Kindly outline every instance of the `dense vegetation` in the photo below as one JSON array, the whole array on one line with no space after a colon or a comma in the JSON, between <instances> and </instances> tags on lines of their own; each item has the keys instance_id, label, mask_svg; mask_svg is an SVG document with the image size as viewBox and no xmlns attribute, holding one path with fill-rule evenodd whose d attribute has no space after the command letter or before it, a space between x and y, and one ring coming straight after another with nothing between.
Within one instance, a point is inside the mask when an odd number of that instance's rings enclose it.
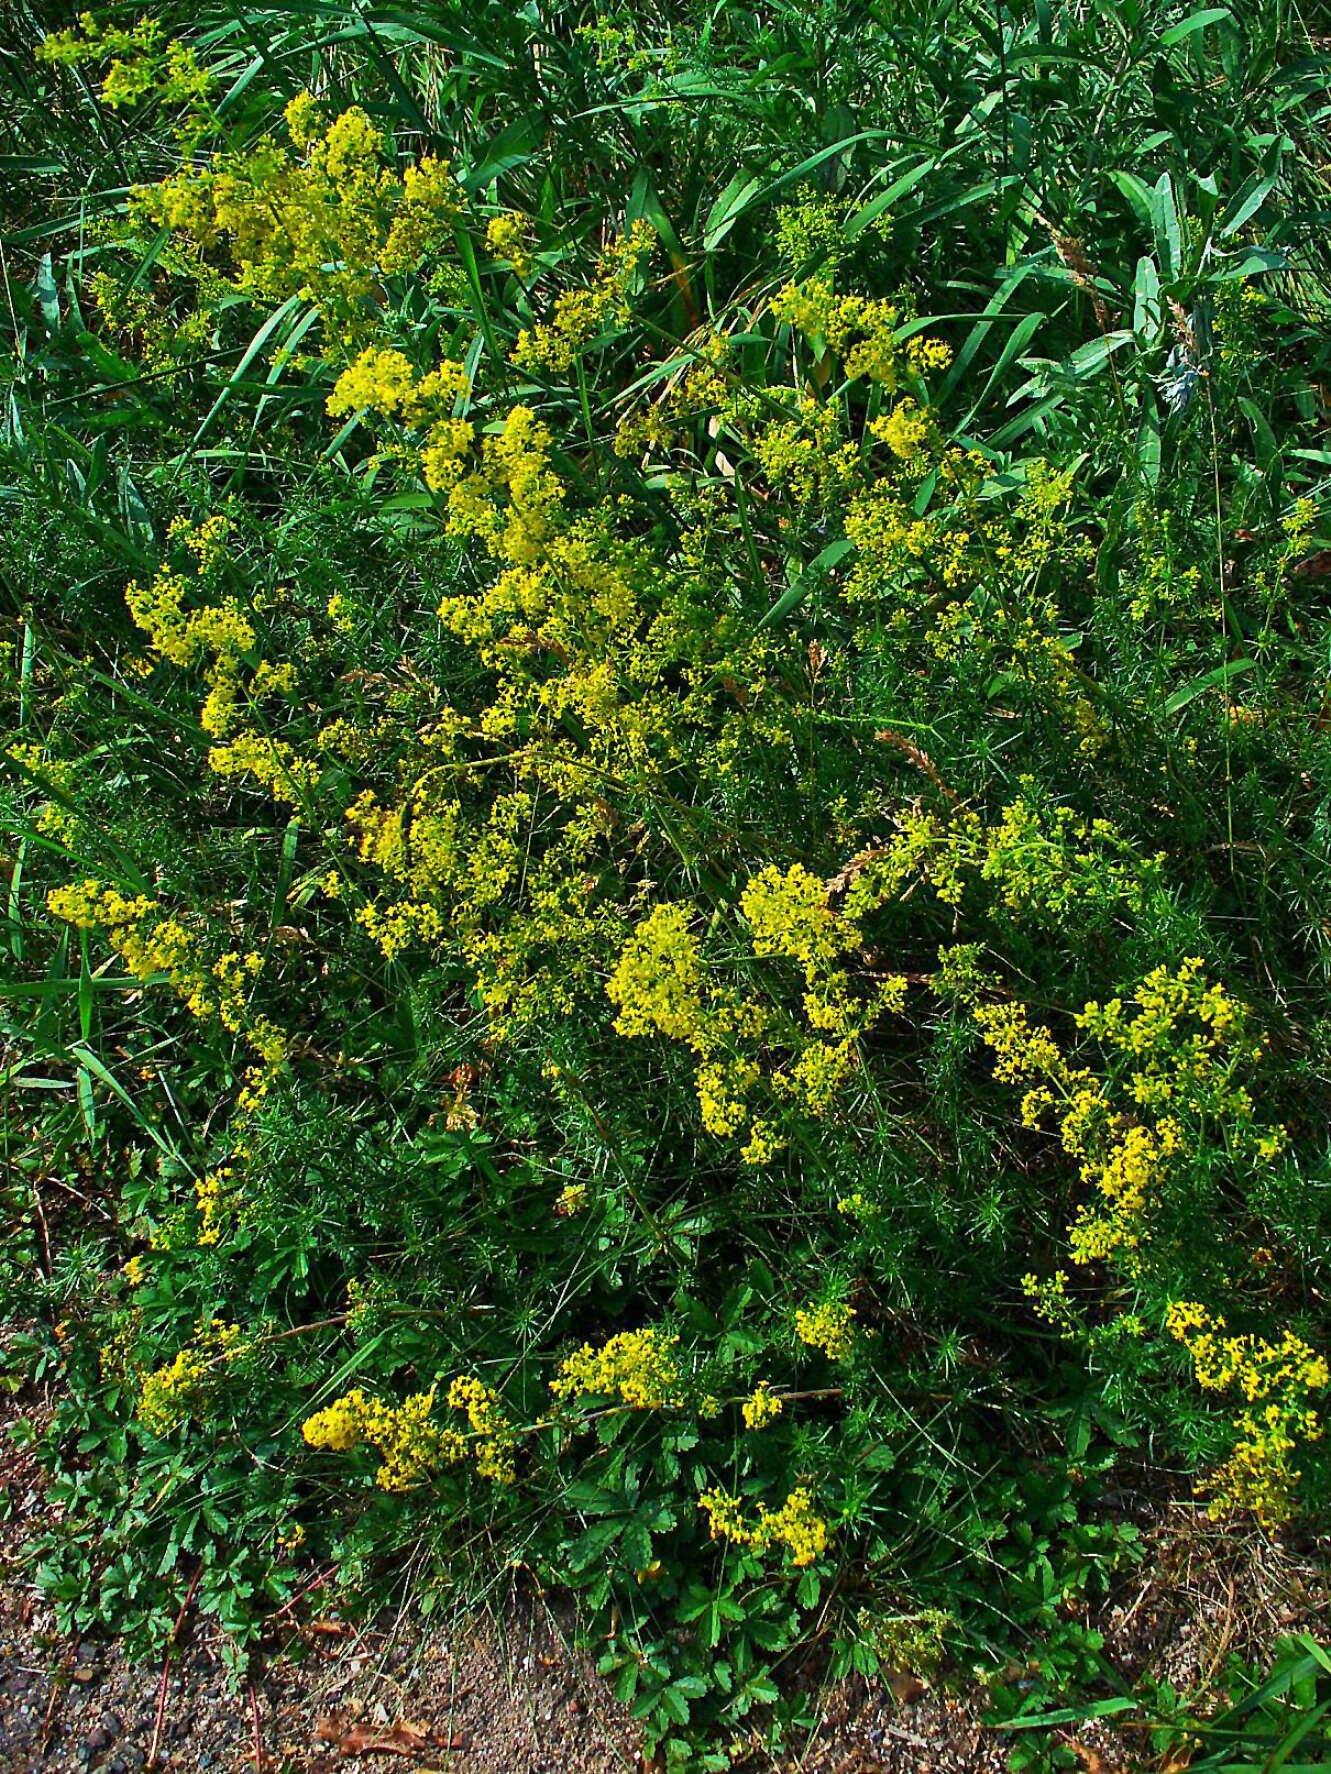
<instances>
[{"instance_id":1,"label":"dense vegetation","mask_svg":"<svg viewBox=\"0 0 1331 1774\"><path fill-rule=\"evenodd\" d=\"M56 1380L61 1403L41 1442L62 1512L35 1555L64 1621L161 1644L188 1587L243 1661L269 1614L323 1572L348 1602L406 1577L416 1598L484 1597L513 1566L572 1590L605 1674L671 1762L714 1768L800 1715L793 1669L977 1668L1008 1714L1107 1691L1086 1607L1136 1551L1123 1501L1196 1496L1215 1515L1298 1535L1331 1501L1324 1407L1331 1202L1331 448L1327 441L1327 58L1284 0L961 3L957 0L560 0L203 4L85 13L20 6L4 48L3 506L5 1270L13 1371Z\"/></svg>"}]
</instances>

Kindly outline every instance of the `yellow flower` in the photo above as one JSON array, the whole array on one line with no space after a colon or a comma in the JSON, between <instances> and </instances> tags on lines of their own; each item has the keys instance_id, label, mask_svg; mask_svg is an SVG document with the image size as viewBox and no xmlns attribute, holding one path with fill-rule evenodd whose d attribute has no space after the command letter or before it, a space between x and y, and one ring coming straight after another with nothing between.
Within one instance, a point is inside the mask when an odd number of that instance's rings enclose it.
<instances>
[{"instance_id":1,"label":"yellow flower","mask_svg":"<svg viewBox=\"0 0 1331 1774\"><path fill-rule=\"evenodd\" d=\"M545 368L558 371L569 369L583 346L591 341L613 316L627 317L628 295L642 261L651 253L656 239L649 223L638 220L603 253L592 288L567 291L556 299L552 320L521 332L512 358L522 368Z\"/></svg>"},{"instance_id":2,"label":"yellow flower","mask_svg":"<svg viewBox=\"0 0 1331 1774\"><path fill-rule=\"evenodd\" d=\"M655 907L626 945L606 988L610 998L621 1007L614 1026L623 1035L637 1035L653 1031L681 1040L697 1042L703 1021L703 983L700 946L689 928L688 907L663 902Z\"/></svg>"},{"instance_id":3,"label":"yellow flower","mask_svg":"<svg viewBox=\"0 0 1331 1774\"><path fill-rule=\"evenodd\" d=\"M855 1309L841 1303L829 1302L796 1311L795 1326L798 1337L809 1346L822 1350L832 1361L843 1361L849 1359L854 1349L857 1331L854 1321L857 1315Z\"/></svg>"},{"instance_id":4,"label":"yellow flower","mask_svg":"<svg viewBox=\"0 0 1331 1774\"><path fill-rule=\"evenodd\" d=\"M303 90L290 100L284 110L284 119L290 140L297 151L304 151L321 132L322 124L322 111L318 100L307 90Z\"/></svg>"},{"instance_id":5,"label":"yellow flower","mask_svg":"<svg viewBox=\"0 0 1331 1774\"><path fill-rule=\"evenodd\" d=\"M739 1498L718 1488L702 1493L698 1505L708 1517L711 1539L724 1539L762 1554L775 1546L784 1546L796 1567L807 1566L829 1546L831 1537L827 1522L815 1512L813 1494L803 1486L790 1493L779 1511L772 1512L760 1503L758 1519L754 1522L745 1516Z\"/></svg>"},{"instance_id":6,"label":"yellow flower","mask_svg":"<svg viewBox=\"0 0 1331 1774\"><path fill-rule=\"evenodd\" d=\"M451 1382L448 1395L449 1407L466 1413L471 1432L476 1439L473 1450L479 1475L501 1484L513 1484L516 1474L513 1453L515 1438L510 1424L503 1410L498 1393L471 1376L459 1376Z\"/></svg>"},{"instance_id":7,"label":"yellow flower","mask_svg":"<svg viewBox=\"0 0 1331 1774\"><path fill-rule=\"evenodd\" d=\"M440 1427L431 1420L435 1389L410 1395L397 1407L375 1399L356 1388L305 1420L301 1432L309 1447L345 1452L365 1441L376 1449L381 1459L374 1482L382 1489L397 1493L420 1486L441 1465L466 1458L467 1440L454 1430Z\"/></svg>"},{"instance_id":8,"label":"yellow flower","mask_svg":"<svg viewBox=\"0 0 1331 1774\"><path fill-rule=\"evenodd\" d=\"M684 1403L676 1351L680 1340L651 1327L642 1330L617 1333L598 1348L589 1342L564 1360L550 1390L559 1401L573 1400L590 1395L618 1396L630 1409L676 1409Z\"/></svg>"},{"instance_id":9,"label":"yellow flower","mask_svg":"<svg viewBox=\"0 0 1331 1774\"><path fill-rule=\"evenodd\" d=\"M222 1369L246 1352L240 1327L215 1318L198 1324L197 1341L181 1349L170 1363L149 1373L142 1381L138 1405L138 1417L155 1435L164 1436L200 1410Z\"/></svg>"},{"instance_id":10,"label":"yellow flower","mask_svg":"<svg viewBox=\"0 0 1331 1774\"><path fill-rule=\"evenodd\" d=\"M1292 1464L1298 1443L1319 1440L1324 1430L1317 1412L1308 1403L1309 1394L1331 1385L1331 1365L1302 1339L1285 1330L1278 1344L1254 1335L1225 1335L1226 1321L1195 1301L1175 1301L1168 1309L1166 1323L1171 1334L1188 1348L1198 1384L1210 1391L1237 1390L1248 1406L1235 1418L1239 1439L1230 1458L1203 1483L1213 1496L1210 1512L1216 1518L1233 1509L1249 1509L1264 1525L1275 1525L1292 1517L1300 1471Z\"/></svg>"},{"instance_id":11,"label":"yellow flower","mask_svg":"<svg viewBox=\"0 0 1331 1774\"><path fill-rule=\"evenodd\" d=\"M525 279L530 276L534 261L526 243L528 230L525 218L515 211L505 211L491 219L487 226L486 239L487 245L496 257L508 260L518 277Z\"/></svg>"},{"instance_id":12,"label":"yellow flower","mask_svg":"<svg viewBox=\"0 0 1331 1774\"><path fill-rule=\"evenodd\" d=\"M746 1426L759 1431L782 1414L784 1407L783 1400L772 1392L768 1383L764 1381L759 1383L755 1390L743 1404L742 1413Z\"/></svg>"}]
</instances>

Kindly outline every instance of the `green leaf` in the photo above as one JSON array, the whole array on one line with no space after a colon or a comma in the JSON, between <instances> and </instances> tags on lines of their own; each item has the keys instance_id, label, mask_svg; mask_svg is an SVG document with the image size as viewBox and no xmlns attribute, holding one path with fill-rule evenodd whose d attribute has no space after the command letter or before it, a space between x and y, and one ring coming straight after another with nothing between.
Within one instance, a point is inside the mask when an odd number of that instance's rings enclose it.
<instances>
[{"instance_id":1,"label":"green leaf","mask_svg":"<svg viewBox=\"0 0 1331 1774\"><path fill-rule=\"evenodd\" d=\"M1086 1704L994 1723L992 1728L1011 1731L1043 1728L1066 1724L1077 1724L1141 1709L1141 1703L1133 1696L1120 1695Z\"/></svg>"},{"instance_id":2,"label":"green leaf","mask_svg":"<svg viewBox=\"0 0 1331 1774\"><path fill-rule=\"evenodd\" d=\"M601 1558L619 1537L625 1525L620 1521L599 1522L587 1529L569 1546L567 1555L569 1566L574 1570L582 1570Z\"/></svg>"},{"instance_id":3,"label":"green leaf","mask_svg":"<svg viewBox=\"0 0 1331 1774\"><path fill-rule=\"evenodd\" d=\"M614 1694L621 1703L627 1705L632 1701L637 1689L640 1672L635 1662L627 1662L620 1671L613 1685Z\"/></svg>"},{"instance_id":4,"label":"green leaf","mask_svg":"<svg viewBox=\"0 0 1331 1774\"><path fill-rule=\"evenodd\" d=\"M1246 659L1240 659L1205 673L1173 693L1165 700L1165 711L1170 714L1176 714L1208 689L1218 685L1227 685L1233 679L1253 669L1253 661Z\"/></svg>"},{"instance_id":5,"label":"green leaf","mask_svg":"<svg viewBox=\"0 0 1331 1774\"><path fill-rule=\"evenodd\" d=\"M734 176L712 205L704 226L703 245L706 252L713 252L738 221L762 186L762 180L758 177L741 171Z\"/></svg>"},{"instance_id":6,"label":"green leaf","mask_svg":"<svg viewBox=\"0 0 1331 1774\"><path fill-rule=\"evenodd\" d=\"M1151 193L1151 216L1156 240L1158 256L1172 279L1178 276L1182 268L1182 231L1174 195L1173 183L1168 173L1162 173Z\"/></svg>"},{"instance_id":7,"label":"green leaf","mask_svg":"<svg viewBox=\"0 0 1331 1774\"><path fill-rule=\"evenodd\" d=\"M690 1706L687 1696L681 1691L682 1683L674 1683L662 1690L658 1698L658 1708L676 1724L687 1725L690 1717Z\"/></svg>"},{"instance_id":8,"label":"green leaf","mask_svg":"<svg viewBox=\"0 0 1331 1774\"><path fill-rule=\"evenodd\" d=\"M1199 10L1163 32L1160 39L1162 47L1172 47L1211 25L1223 21L1234 23L1233 15L1229 7L1212 7Z\"/></svg>"},{"instance_id":9,"label":"green leaf","mask_svg":"<svg viewBox=\"0 0 1331 1774\"><path fill-rule=\"evenodd\" d=\"M1143 226L1152 230L1154 223L1154 210L1151 189L1139 175L1123 170L1111 170L1108 176L1126 198Z\"/></svg>"},{"instance_id":10,"label":"green leaf","mask_svg":"<svg viewBox=\"0 0 1331 1774\"><path fill-rule=\"evenodd\" d=\"M768 610L755 626L759 632L777 625L802 604L824 575L853 550L854 544L845 538L840 538L826 546Z\"/></svg>"},{"instance_id":11,"label":"green leaf","mask_svg":"<svg viewBox=\"0 0 1331 1774\"><path fill-rule=\"evenodd\" d=\"M1146 254L1138 259L1133 288L1134 301L1133 332L1146 343L1155 343L1163 329L1165 309L1160 296L1160 280L1154 259Z\"/></svg>"}]
</instances>

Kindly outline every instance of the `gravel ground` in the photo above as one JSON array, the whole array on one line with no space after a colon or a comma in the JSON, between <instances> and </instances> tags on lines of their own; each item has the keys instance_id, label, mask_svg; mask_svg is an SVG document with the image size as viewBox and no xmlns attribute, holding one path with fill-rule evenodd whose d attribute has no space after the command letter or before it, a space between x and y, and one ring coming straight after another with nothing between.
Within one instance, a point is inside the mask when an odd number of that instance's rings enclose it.
<instances>
[{"instance_id":1,"label":"gravel ground","mask_svg":"<svg viewBox=\"0 0 1331 1774\"><path fill-rule=\"evenodd\" d=\"M538 1604L514 1600L501 1625L464 1639L385 1624L365 1630L322 1622L294 1638L245 1692L230 1693L220 1660L206 1645L183 1645L164 1676L160 1665L128 1665L114 1644L43 1644L42 1610L11 1588L0 1609L0 1768L58 1774L121 1774L148 1768L254 1772L257 1742L267 1774L328 1774L336 1768L398 1774L409 1768L448 1770L452 1774L624 1774L644 1767L633 1727L583 1659L570 1650L559 1620ZM756 1752L744 1767L824 1774L999 1774L1006 1764L998 1741L982 1734L974 1704L922 1692L900 1704L887 1686L856 1682L831 1697L823 1725L801 1752L775 1762Z\"/></svg>"},{"instance_id":2,"label":"gravel ground","mask_svg":"<svg viewBox=\"0 0 1331 1774\"><path fill-rule=\"evenodd\" d=\"M30 1608L26 1627L13 1617L7 1597L0 1653L0 1768L59 1774L123 1774L148 1768L254 1772L258 1745L267 1774L327 1774L335 1768L397 1774L408 1768L447 1770L452 1774L621 1774L644 1767L632 1724L579 1656L571 1652L557 1618L531 1602L514 1601L502 1624L466 1640L390 1627L307 1630L272 1661L247 1692L229 1693L220 1659L204 1645L183 1645L164 1676L160 1666L127 1665L114 1644L42 1645L39 1609ZM997 1740L984 1737L972 1705L924 1692L900 1705L886 1686L855 1683L831 1697L825 1723L801 1752L775 1763L757 1753L744 1766L831 1774L999 1774L1006 1764Z\"/></svg>"}]
</instances>

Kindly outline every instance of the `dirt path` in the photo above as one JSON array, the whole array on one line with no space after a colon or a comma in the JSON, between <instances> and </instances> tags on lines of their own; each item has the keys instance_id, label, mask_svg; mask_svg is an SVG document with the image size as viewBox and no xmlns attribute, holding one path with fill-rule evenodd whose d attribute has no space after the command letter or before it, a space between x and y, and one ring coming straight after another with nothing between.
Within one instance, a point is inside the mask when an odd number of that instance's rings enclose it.
<instances>
[{"instance_id":1,"label":"dirt path","mask_svg":"<svg viewBox=\"0 0 1331 1774\"><path fill-rule=\"evenodd\" d=\"M450 1774L628 1774L643 1767L635 1730L581 1657L570 1651L557 1620L537 1604L514 1602L500 1626L463 1638L380 1628L312 1633L269 1663L249 1691L229 1693L220 1660L203 1644L184 1647L164 1675L160 1665L128 1665L113 1644L43 1645L37 1609L17 1633L6 1617L0 1665L0 1768L62 1774L125 1774L144 1769L255 1770L257 1741L268 1774L321 1774L352 1767L374 1774L401 1774L408 1768L448 1770ZM888 1691L859 1685L832 1698L827 1725L800 1754L775 1763L757 1752L744 1765L756 1769L801 1768L819 1774L915 1774L922 1770L998 1774L1006 1765L997 1740L985 1738L972 1708L927 1694L899 1707Z\"/></svg>"}]
</instances>

